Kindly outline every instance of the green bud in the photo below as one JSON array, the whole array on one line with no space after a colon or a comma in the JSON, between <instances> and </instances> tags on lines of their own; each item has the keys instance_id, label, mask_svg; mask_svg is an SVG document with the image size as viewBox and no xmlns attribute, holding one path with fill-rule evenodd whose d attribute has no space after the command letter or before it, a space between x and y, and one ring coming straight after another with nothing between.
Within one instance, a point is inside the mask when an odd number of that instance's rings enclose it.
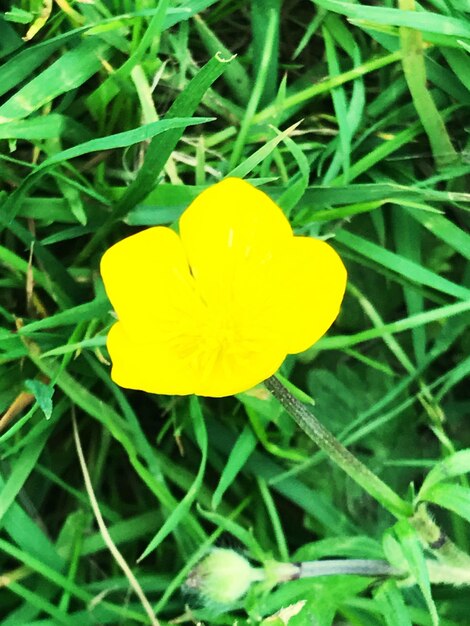
<instances>
[{"instance_id":1,"label":"green bud","mask_svg":"<svg viewBox=\"0 0 470 626\"><path fill-rule=\"evenodd\" d=\"M248 560L236 552L230 549L216 548L197 565L190 573L186 582L187 587L196 591L208 602L227 605L232 604L241 598L246 593L253 582L263 580L264 576L263 570L252 567Z\"/></svg>"}]
</instances>

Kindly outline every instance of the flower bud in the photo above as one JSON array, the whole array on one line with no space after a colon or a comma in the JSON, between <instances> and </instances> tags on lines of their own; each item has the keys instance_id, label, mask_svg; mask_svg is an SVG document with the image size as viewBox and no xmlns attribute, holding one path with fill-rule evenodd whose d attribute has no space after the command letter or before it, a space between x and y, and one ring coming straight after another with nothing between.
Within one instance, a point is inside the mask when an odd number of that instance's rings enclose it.
<instances>
[{"instance_id":1,"label":"flower bud","mask_svg":"<svg viewBox=\"0 0 470 626\"><path fill-rule=\"evenodd\" d=\"M190 573L186 581L186 586L200 594L205 601L217 604L232 604L241 598L248 590L252 582L263 580L264 576L263 570L252 567L248 560L233 550L220 548L216 548L197 565Z\"/></svg>"}]
</instances>

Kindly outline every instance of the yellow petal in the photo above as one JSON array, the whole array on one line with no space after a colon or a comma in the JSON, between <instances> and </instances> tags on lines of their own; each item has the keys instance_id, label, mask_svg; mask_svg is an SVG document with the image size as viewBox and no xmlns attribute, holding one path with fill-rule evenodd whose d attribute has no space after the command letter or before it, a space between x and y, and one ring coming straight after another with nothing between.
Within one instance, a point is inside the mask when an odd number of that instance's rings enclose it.
<instances>
[{"instance_id":1,"label":"yellow petal","mask_svg":"<svg viewBox=\"0 0 470 626\"><path fill-rule=\"evenodd\" d=\"M198 374L196 369L197 355L188 361L187 356L195 352L207 325L205 308L195 287L179 237L168 228L157 227L148 229L125 239L111 247L102 258L101 270L106 290L119 320L112 328L108 336L107 344L113 364L112 377L120 386L165 394L193 394Z\"/></svg>"},{"instance_id":2,"label":"yellow petal","mask_svg":"<svg viewBox=\"0 0 470 626\"><path fill-rule=\"evenodd\" d=\"M110 330L107 340L107 346L112 362L112 379L122 387L141 390L156 394L179 395L194 394L211 397L224 397L248 390L277 371L286 355L271 345L265 344L249 345L245 342L234 350L218 351L205 350L200 343L193 344L185 338L179 344L164 336L139 340L128 334L122 323L118 322Z\"/></svg>"},{"instance_id":3,"label":"yellow petal","mask_svg":"<svg viewBox=\"0 0 470 626\"><path fill-rule=\"evenodd\" d=\"M286 243L293 239L291 227L281 210L268 196L243 180L234 178L224 180L200 194L181 217L179 227L180 234L197 287L213 318L211 328L216 328L213 344L223 347L215 351L209 368L210 375L197 391L201 395L221 396L246 390L273 374L279 367L287 354L284 338L278 336L278 319L277 304L279 300L277 280L272 271L272 263Z\"/></svg>"},{"instance_id":4,"label":"yellow petal","mask_svg":"<svg viewBox=\"0 0 470 626\"><path fill-rule=\"evenodd\" d=\"M250 389L275 373L280 367L286 356L286 352L276 344L267 342L262 336L253 341L243 340L238 343L233 343L224 350L212 354L212 360L210 366L205 368L205 375L201 376L194 391L197 395L213 397L223 397L246 391Z\"/></svg>"},{"instance_id":5,"label":"yellow petal","mask_svg":"<svg viewBox=\"0 0 470 626\"><path fill-rule=\"evenodd\" d=\"M293 354L306 350L322 337L337 317L345 291L347 275L346 270L339 256L331 245L323 241L308 237L294 237L290 245L286 247L278 284L279 293L284 296L283 303L279 306L280 322L280 332L285 337L287 352Z\"/></svg>"},{"instance_id":6,"label":"yellow petal","mask_svg":"<svg viewBox=\"0 0 470 626\"><path fill-rule=\"evenodd\" d=\"M265 194L239 179L228 179L204 191L189 207L180 220L180 238L170 229L158 227L149 229L121 241L106 252L102 260L101 268L107 292L119 318L108 335L108 347L113 363L112 378L122 386L162 394L184 395L193 393L215 397L221 397L247 390L276 372L287 354L305 350L322 336L337 316L345 288L346 272L340 258L328 244L314 239L294 237L289 224L282 212Z\"/></svg>"},{"instance_id":7,"label":"yellow petal","mask_svg":"<svg viewBox=\"0 0 470 626\"><path fill-rule=\"evenodd\" d=\"M158 227L146 230L123 240L108 250L102 259L101 270L108 295L120 321L114 325L108 335L107 345L113 365L112 379L121 386L160 394L183 395L194 393L215 397L227 396L250 388L275 372L285 358L286 350L272 343L274 328L260 320L255 305L263 291L263 284L257 289L252 277L243 287L251 292L242 291L248 298L235 299L239 306L227 309L227 296L233 286L213 302L211 308L201 299L199 286L190 273L180 239L171 229ZM267 301L267 295L260 300Z\"/></svg>"},{"instance_id":8,"label":"yellow petal","mask_svg":"<svg viewBox=\"0 0 470 626\"><path fill-rule=\"evenodd\" d=\"M288 221L280 209L267 195L241 179L229 178L203 191L191 204L180 218L179 231L193 275L207 298L218 297L220 291L231 285L234 278L254 270L271 258L273 250L293 234Z\"/></svg>"},{"instance_id":9,"label":"yellow petal","mask_svg":"<svg viewBox=\"0 0 470 626\"><path fill-rule=\"evenodd\" d=\"M162 227L153 227L126 238L108 249L101 260L101 272L107 293L120 321L124 324L128 333L138 338L142 336L148 337L149 333L161 332L163 328L171 327L177 319L179 325L186 318L190 319L195 315L200 314L201 303L195 287L179 237L172 230Z\"/></svg>"},{"instance_id":10,"label":"yellow petal","mask_svg":"<svg viewBox=\"0 0 470 626\"><path fill-rule=\"evenodd\" d=\"M163 340L158 340L155 336L139 340L127 333L122 323L118 321L110 330L107 340L107 346L112 362L111 378L119 385L126 388L142 390L150 393L174 395L185 395L194 393L196 386L195 376L198 374L192 368L188 368L171 346Z\"/></svg>"}]
</instances>

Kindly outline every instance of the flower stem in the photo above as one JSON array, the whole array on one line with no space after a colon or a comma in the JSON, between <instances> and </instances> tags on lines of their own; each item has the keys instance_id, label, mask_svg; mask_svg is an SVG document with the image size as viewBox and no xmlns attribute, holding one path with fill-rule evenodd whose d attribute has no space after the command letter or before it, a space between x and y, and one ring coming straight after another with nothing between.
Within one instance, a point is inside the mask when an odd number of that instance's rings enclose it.
<instances>
[{"instance_id":1,"label":"flower stem","mask_svg":"<svg viewBox=\"0 0 470 626\"><path fill-rule=\"evenodd\" d=\"M383 560L363 559L330 559L328 560L308 561L299 563L299 578L338 575L354 575L370 577L403 577L404 573Z\"/></svg>"},{"instance_id":2,"label":"flower stem","mask_svg":"<svg viewBox=\"0 0 470 626\"><path fill-rule=\"evenodd\" d=\"M399 497L394 491L371 471L339 442L297 398L274 376L266 380L264 384L271 393L282 405L298 425L329 457L334 462L342 469L358 484L391 513L398 519L411 516L413 512L412 506Z\"/></svg>"},{"instance_id":3,"label":"flower stem","mask_svg":"<svg viewBox=\"0 0 470 626\"><path fill-rule=\"evenodd\" d=\"M470 570L470 556L456 545L449 538L434 521L430 515L427 509L426 503L422 502L418 504L414 515L410 518L410 522L417 532L421 540L440 562L451 568ZM470 584L470 582L457 582L454 584ZM470 576L468 576L466 581L470 581Z\"/></svg>"},{"instance_id":4,"label":"flower stem","mask_svg":"<svg viewBox=\"0 0 470 626\"><path fill-rule=\"evenodd\" d=\"M329 559L325 560L318 560L293 563L271 561L264 564L265 578L272 586L285 582L302 578L310 578L337 575L353 575L371 577L390 577L403 578L407 576L407 572L402 571L394 567L384 560L364 559Z\"/></svg>"}]
</instances>

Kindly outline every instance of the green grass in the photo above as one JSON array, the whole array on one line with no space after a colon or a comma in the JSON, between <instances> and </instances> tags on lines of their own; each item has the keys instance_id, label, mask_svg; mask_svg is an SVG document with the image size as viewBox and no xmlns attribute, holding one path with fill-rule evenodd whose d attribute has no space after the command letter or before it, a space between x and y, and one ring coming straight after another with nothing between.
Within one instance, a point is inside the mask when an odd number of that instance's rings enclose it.
<instances>
[{"instance_id":1,"label":"green grass","mask_svg":"<svg viewBox=\"0 0 470 626\"><path fill-rule=\"evenodd\" d=\"M148 225L172 225L200 190L231 173L259 185L282 206L297 233L328 238L347 264L350 281L341 314L329 333L304 354L287 359L281 371L325 426L410 507L421 498L431 503L436 522L462 551L470 551L469 423L470 198L468 146L470 6L465 0L363 4L330 0L147 0L43 3L15 0L0 21L0 416L0 496L0 621L3 626L152 624L148 606L161 623L254 624L299 601L306 601L289 626L422 626L467 626L469 587L431 583L425 559L432 557L407 517L396 519L301 433L277 401L262 390L219 400L157 396L123 390L111 383L104 338L114 319L98 271L100 257L110 244ZM258 584L239 602L223 609L203 603L183 589L188 573L213 545L233 547L255 561L316 559L324 557L385 558L400 563L411 576L405 584L344 576L291 581L268 591ZM97 523L93 492L109 535L130 569L125 572ZM76 424L91 485L86 489L72 424Z\"/></svg>"}]
</instances>

